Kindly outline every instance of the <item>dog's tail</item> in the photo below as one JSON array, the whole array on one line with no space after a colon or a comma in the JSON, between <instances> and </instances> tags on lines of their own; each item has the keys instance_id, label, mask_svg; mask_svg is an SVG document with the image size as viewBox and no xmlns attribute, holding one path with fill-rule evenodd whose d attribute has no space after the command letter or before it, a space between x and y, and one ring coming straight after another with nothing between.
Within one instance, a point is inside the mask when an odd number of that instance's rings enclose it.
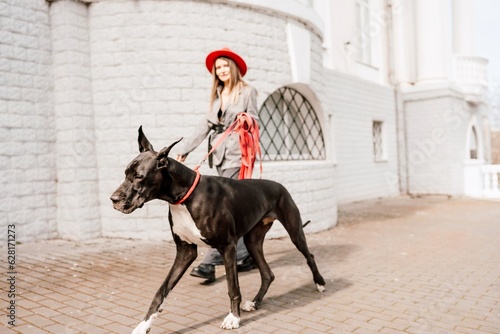
<instances>
[{"instance_id":1,"label":"dog's tail","mask_svg":"<svg viewBox=\"0 0 500 334\"><path fill-rule=\"evenodd\" d=\"M304 228L312 221L309 220L303 224L302 227Z\"/></svg>"}]
</instances>

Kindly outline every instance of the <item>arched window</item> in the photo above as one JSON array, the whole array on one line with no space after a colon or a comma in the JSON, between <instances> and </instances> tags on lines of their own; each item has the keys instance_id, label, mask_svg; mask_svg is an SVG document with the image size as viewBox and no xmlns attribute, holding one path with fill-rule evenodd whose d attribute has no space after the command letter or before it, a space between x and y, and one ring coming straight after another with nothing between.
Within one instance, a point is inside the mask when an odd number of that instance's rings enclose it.
<instances>
[{"instance_id":1,"label":"arched window","mask_svg":"<svg viewBox=\"0 0 500 334\"><path fill-rule=\"evenodd\" d=\"M259 112L261 128L261 147L263 154L263 160L271 161L290 160L318 160L326 158L324 140L322 130L316 114L313 108L307 99L296 90L288 87L283 87L274 92L267 98Z\"/></svg>"}]
</instances>

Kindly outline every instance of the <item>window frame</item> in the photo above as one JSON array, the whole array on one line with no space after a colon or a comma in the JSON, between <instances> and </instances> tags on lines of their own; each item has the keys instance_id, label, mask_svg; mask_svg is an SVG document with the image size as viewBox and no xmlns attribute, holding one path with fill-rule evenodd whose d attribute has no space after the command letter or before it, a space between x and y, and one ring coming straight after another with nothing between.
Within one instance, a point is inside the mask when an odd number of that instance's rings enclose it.
<instances>
[{"instance_id":1,"label":"window frame","mask_svg":"<svg viewBox=\"0 0 500 334\"><path fill-rule=\"evenodd\" d=\"M386 130L385 122L383 120L375 119L372 122L372 151L374 162L385 162L388 160L387 157ZM376 128L378 128L378 133L376 133Z\"/></svg>"},{"instance_id":2,"label":"window frame","mask_svg":"<svg viewBox=\"0 0 500 334\"><path fill-rule=\"evenodd\" d=\"M360 44L356 46L358 47L358 51L356 54L356 61L369 66L374 67L374 59L372 47L373 40L372 40L370 24L371 24L371 15L370 0L355 0L355 20L357 35L356 42Z\"/></svg>"},{"instance_id":3,"label":"window frame","mask_svg":"<svg viewBox=\"0 0 500 334\"><path fill-rule=\"evenodd\" d=\"M300 91L292 87L284 86L274 91L267 97L259 111L260 124L261 128L261 142L262 160L270 162L281 161L316 161L327 160L326 143L323 128L317 113L309 100Z\"/></svg>"}]
</instances>

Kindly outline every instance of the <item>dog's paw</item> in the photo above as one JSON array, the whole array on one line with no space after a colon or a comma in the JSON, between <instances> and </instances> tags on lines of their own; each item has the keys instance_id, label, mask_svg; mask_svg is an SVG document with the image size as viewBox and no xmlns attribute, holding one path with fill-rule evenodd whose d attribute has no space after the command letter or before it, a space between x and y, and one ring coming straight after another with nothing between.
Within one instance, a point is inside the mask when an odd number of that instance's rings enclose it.
<instances>
[{"instance_id":1,"label":"dog's paw","mask_svg":"<svg viewBox=\"0 0 500 334\"><path fill-rule=\"evenodd\" d=\"M146 321L143 320L133 331L132 334L146 334L150 332L153 320L157 317L158 313L154 314Z\"/></svg>"},{"instance_id":2,"label":"dog's paw","mask_svg":"<svg viewBox=\"0 0 500 334\"><path fill-rule=\"evenodd\" d=\"M239 328L239 326L240 318L235 316L231 313L229 313L224 320L221 325L220 328L225 329L235 329Z\"/></svg>"},{"instance_id":3,"label":"dog's paw","mask_svg":"<svg viewBox=\"0 0 500 334\"><path fill-rule=\"evenodd\" d=\"M326 289L324 285L316 284L317 290L321 293L325 291Z\"/></svg>"},{"instance_id":4,"label":"dog's paw","mask_svg":"<svg viewBox=\"0 0 500 334\"><path fill-rule=\"evenodd\" d=\"M255 303L251 301L246 301L244 305L243 305L241 309L244 311L249 312L254 311L256 310Z\"/></svg>"},{"instance_id":5,"label":"dog's paw","mask_svg":"<svg viewBox=\"0 0 500 334\"><path fill-rule=\"evenodd\" d=\"M150 326L146 323L148 322L143 321L133 330L132 334L145 334L149 333L150 329Z\"/></svg>"}]
</instances>

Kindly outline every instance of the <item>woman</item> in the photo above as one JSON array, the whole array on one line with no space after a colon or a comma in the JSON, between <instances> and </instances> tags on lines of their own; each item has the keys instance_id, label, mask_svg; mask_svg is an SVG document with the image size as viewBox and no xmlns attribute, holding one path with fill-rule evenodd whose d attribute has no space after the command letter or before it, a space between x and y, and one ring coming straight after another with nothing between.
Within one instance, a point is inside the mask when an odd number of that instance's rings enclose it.
<instances>
[{"instance_id":1,"label":"woman","mask_svg":"<svg viewBox=\"0 0 500 334\"><path fill-rule=\"evenodd\" d=\"M209 145L215 143L221 134L235 121L238 114L244 112L256 119L258 118L257 103L257 92L255 88L249 85L242 80L247 71L246 63L239 55L227 48L211 52L206 58L206 68L212 73L213 81L210 97L209 109L206 119L202 120L194 134L188 139L184 143L179 149L177 161L184 162L188 154L193 150L210 134ZM237 179L241 164L241 153L238 133L231 133L215 150L209 158L210 167L215 164L219 176ZM192 276L203 278L210 282L215 281L215 265L223 264L222 258L216 249L210 249L200 265L191 272ZM237 246L237 257L238 271L246 271L256 268L241 238Z\"/></svg>"}]
</instances>

